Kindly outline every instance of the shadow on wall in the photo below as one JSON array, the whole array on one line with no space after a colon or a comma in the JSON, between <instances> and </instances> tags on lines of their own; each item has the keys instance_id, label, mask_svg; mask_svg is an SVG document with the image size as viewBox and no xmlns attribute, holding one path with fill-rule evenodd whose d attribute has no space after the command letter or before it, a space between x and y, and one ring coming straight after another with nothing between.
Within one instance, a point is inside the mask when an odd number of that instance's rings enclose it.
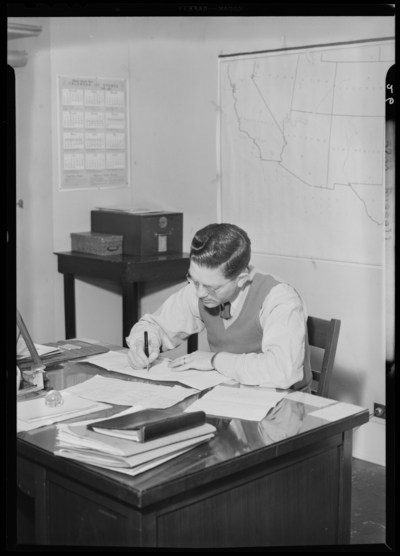
<instances>
[{"instance_id":1,"label":"shadow on wall","mask_svg":"<svg viewBox=\"0 0 400 556\"><path fill-rule=\"evenodd\" d=\"M366 375L361 373L354 373L354 370L352 371L335 362L332 375L329 393L329 398L348 403L362 406L363 394L367 379ZM323 350L311 346L310 358L311 362L311 367L314 369L320 369L322 364L323 354L324 354Z\"/></svg>"},{"instance_id":2,"label":"shadow on wall","mask_svg":"<svg viewBox=\"0 0 400 556\"><path fill-rule=\"evenodd\" d=\"M173 279L166 279L164 276L159 279L151 280L146 282L142 284L142 296L150 296L158 293L167 292L164 297L166 298L171 295L172 289L170 293L168 288L172 288L177 291L182 287L186 286L186 281L179 280Z\"/></svg>"},{"instance_id":3,"label":"shadow on wall","mask_svg":"<svg viewBox=\"0 0 400 556\"><path fill-rule=\"evenodd\" d=\"M367 381L367 375L358 373L357 374L344 367L335 365L332 378L329 396L331 398L355 405L364 406L366 402L363 402L363 393L365 389Z\"/></svg>"}]
</instances>

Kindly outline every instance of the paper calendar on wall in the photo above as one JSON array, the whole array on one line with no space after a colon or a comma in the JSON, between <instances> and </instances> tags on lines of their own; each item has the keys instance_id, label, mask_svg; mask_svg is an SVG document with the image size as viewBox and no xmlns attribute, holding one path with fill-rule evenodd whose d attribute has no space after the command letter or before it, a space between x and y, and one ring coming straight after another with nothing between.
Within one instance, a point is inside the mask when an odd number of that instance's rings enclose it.
<instances>
[{"instance_id":1,"label":"paper calendar on wall","mask_svg":"<svg viewBox=\"0 0 400 556\"><path fill-rule=\"evenodd\" d=\"M60 190L77 189L121 187L129 186L129 162L128 149L129 129L128 106L128 87L127 80L119 79L91 78L58 76L59 123L60 135Z\"/></svg>"}]
</instances>

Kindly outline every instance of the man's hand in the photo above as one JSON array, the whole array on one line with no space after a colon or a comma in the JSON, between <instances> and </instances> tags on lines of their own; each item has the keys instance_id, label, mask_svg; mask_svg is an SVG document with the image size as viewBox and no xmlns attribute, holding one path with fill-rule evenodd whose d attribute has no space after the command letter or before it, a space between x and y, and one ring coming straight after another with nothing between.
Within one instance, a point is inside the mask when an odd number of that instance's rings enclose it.
<instances>
[{"instance_id":1,"label":"man's hand","mask_svg":"<svg viewBox=\"0 0 400 556\"><path fill-rule=\"evenodd\" d=\"M140 370L145 368L157 359L159 355L160 351L158 346L154 345L154 343L150 341L148 346L149 352L149 357L147 358L144 352L144 341L138 341L129 347L128 358L129 363L133 369Z\"/></svg>"},{"instance_id":2,"label":"man's hand","mask_svg":"<svg viewBox=\"0 0 400 556\"><path fill-rule=\"evenodd\" d=\"M204 371L214 370L214 367L211 361L215 353L211 352L201 351L197 351L192 353L178 358L170 362L168 365L171 369L171 371L183 371L191 369L199 370Z\"/></svg>"}]
</instances>

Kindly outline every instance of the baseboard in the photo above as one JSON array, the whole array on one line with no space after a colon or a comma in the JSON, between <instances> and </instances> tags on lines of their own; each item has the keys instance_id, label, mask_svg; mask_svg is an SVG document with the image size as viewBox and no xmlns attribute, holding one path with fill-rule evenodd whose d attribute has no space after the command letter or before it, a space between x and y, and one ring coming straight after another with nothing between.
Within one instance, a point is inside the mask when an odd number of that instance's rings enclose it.
<instances>
[{"instance_id":1,"label":"baseboard","mask_svg":"<svg viewBox=\"0 0 400 556\"><path fill-rule=\"evenodd\" d=\"M378 459L373 457L369 454L367 454L353 450L353 458L359 459L365 461L386 467L386 461L381 459Z\"/></svg>"},{"instance_id":2,"label":"baseboard","mask_svg":"<svg viewBox=\"0 0 400 556\"><path fill-rule=\"evenodd\" d=\"M359 459L383 466L386 466L386 420L372 417L369 422L356 429L355 428L353 440L353 457Z\"/></svg>"}]
</instances>

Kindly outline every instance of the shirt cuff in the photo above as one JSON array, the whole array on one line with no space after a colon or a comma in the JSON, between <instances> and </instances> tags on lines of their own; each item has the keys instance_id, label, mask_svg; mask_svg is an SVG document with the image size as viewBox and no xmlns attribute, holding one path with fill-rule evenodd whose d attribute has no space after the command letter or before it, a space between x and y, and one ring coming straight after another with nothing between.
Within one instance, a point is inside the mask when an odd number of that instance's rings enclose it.
<instances>
[{"instance_id":1,"label":"shirt cuff","mask_svg":"<svg viewBox=\"0 0 400 556\"><path fill-rule=\"evenodd\" d=\"M239 378L235 369L235 361L238 355L232 354L225 352L217 352L217 354L212 358L212 362L215 370L216 370L222 374L231 378L239 382ZM216 355L218 355L218 359L217 361Z\"/></svg>"},{"instance_id":2,"label":"shirt cuff","mask_svg":"<svg viewBox=\"0 0 400 556\"><path fill-rule=\"evenodd\" d=\"M144 327L142 330L131 331L130 335L125 339L127 344L129 348L134 344L140 341L144 341L144 331L148 331L148 338L149 342L153 341L154 345L159 346L159 340L157 336L150 330Z\"/></svg>"}]
</instances>

